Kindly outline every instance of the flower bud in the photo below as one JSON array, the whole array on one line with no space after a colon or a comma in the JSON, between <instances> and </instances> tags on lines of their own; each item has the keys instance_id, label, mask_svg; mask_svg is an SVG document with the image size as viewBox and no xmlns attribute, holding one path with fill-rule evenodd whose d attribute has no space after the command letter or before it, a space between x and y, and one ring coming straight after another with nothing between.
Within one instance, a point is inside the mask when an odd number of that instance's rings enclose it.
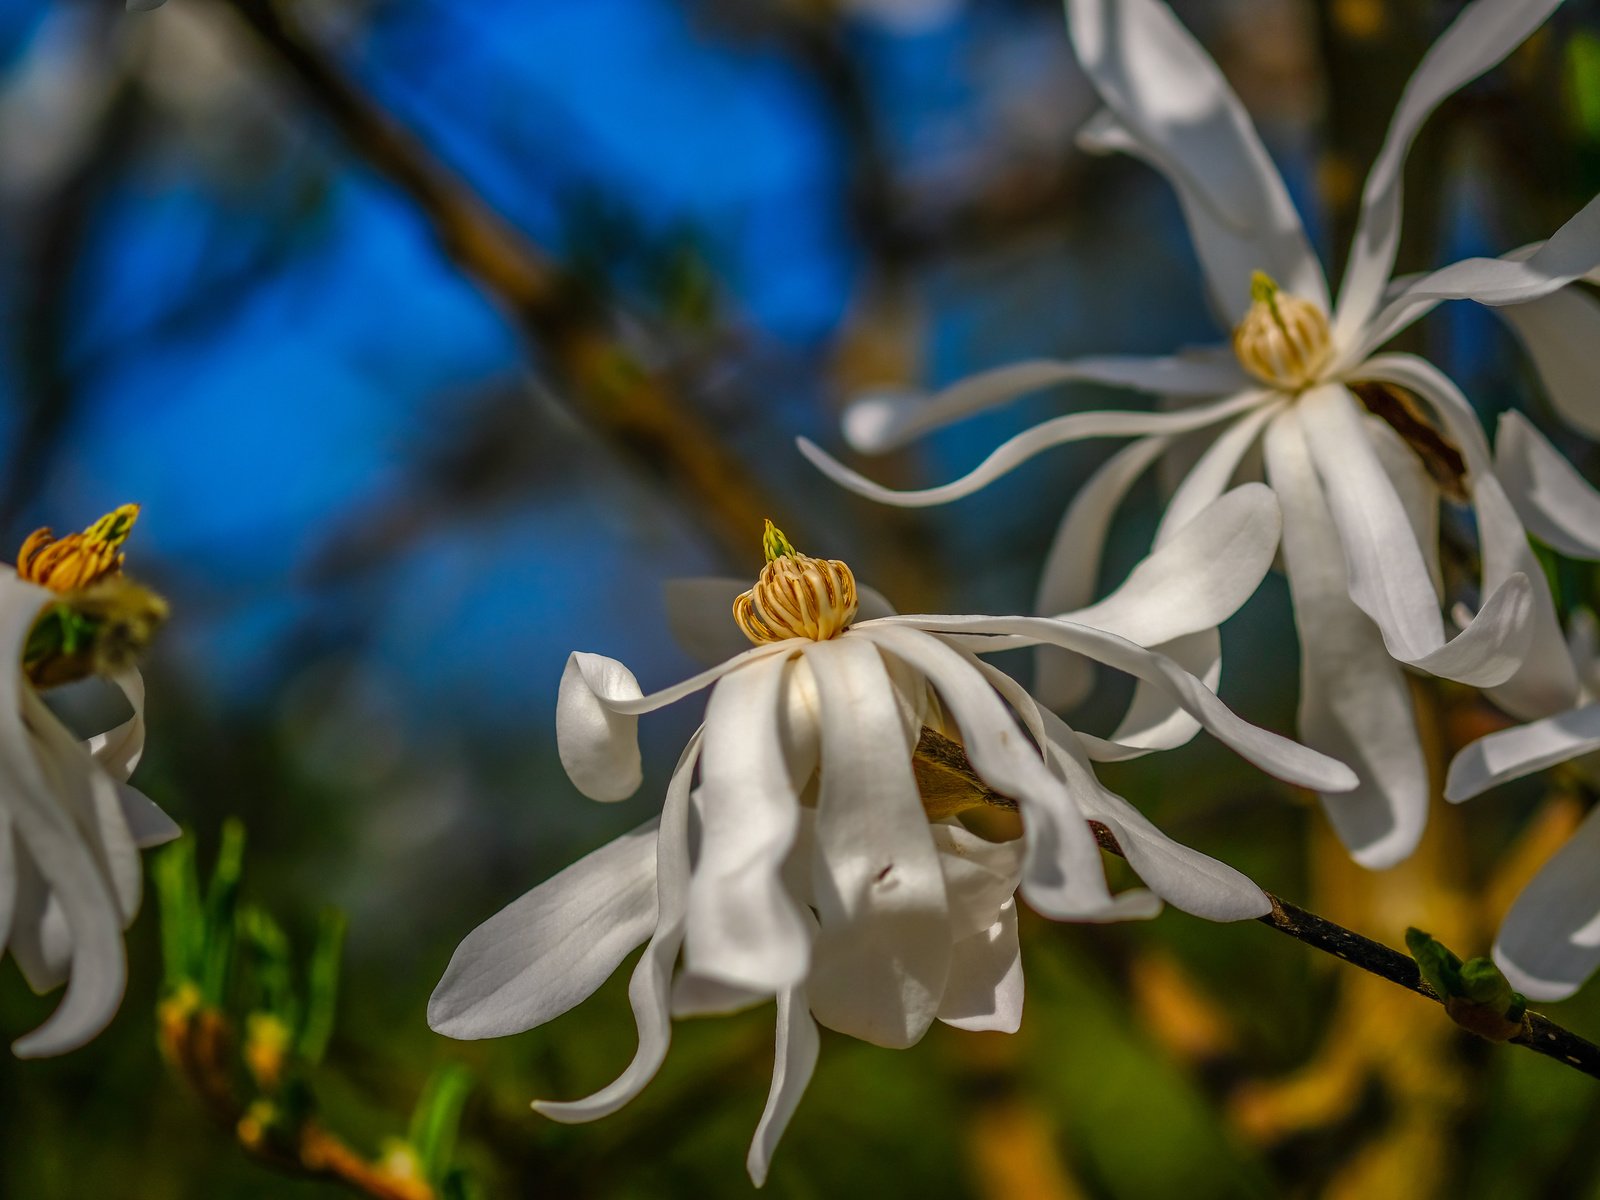
<instances>
[{"instance_id":1,"label":"flower bud","mask_svg":"<svg viewBox=\"0 0 1600 1200\"><path fill-rule=\"evenodd\" d=\"M767 561L755 585L736 599L733 609L734 620L753 643L761 644L801 637L819 641L839 635L853 622L859 605L854 575L845 563L835 560L821 560L799 553L769 519L763 540Z\"/></svg>"},{"instance_id":2,"label":"flower bud","mask_svg":"<svg viewBox=\"0 0 1600 1200\"><path fill-rule=\"evenodd\" d=\"M1330 326L1326 314L1313 302L1281 292L1275 282L1259 270L1252 276L1252 305L1233 333L1232 345L1239 362L1252 376L1276 388L1297 392L1314 382L1330 357L1332 346Z\"/></svg>"}]
</instances>

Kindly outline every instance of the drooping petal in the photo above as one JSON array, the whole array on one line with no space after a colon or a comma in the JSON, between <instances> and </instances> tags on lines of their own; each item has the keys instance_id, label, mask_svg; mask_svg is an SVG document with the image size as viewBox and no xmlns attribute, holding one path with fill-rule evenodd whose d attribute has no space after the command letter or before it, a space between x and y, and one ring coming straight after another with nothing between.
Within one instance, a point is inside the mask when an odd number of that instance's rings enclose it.
<instances>
[{"instance_id":1,"label":"drooping petal","mask_svg":"<svg viewBox=\"0 0 1600 1200\"><path fill-rule=\"evenodd\" d=\"M937 1017L944 1024L971 1031L1017 1032L1021 1021L1024 993L1024 982L1017 931L1017 912L1015 899L1008 899L993 925L956 941L952 947L950 978Z\"/></svg>"},{"instance_id":2,"label":"drooping petal","mask_svg":"<svg viewBox=\"0 0 1600 1200\"><path fill-rule=\"evenodd\" d=\"M1577 990L1600 965L1600 870L1600 807L1588 813L1570 840L1544 865L1515 901L1501 925L1492 955L1514 988L1535 1001L1563 1000Z\"/></svg>"},{"instance_id":3,"label":"drooping petal","mask_svg":"<svg viewBox=\"0 0 1600 1200\"><path fill-rule=\"evenodd\" d=\"M573 783L587 796L598 801L619 801L633 794L643 778L637 739L637 717L698 691L745 664L779 653L792 653L793 647L784 642L752 647L685 681L645 696L632 673L621 662L596 654L574 651L568 659L559 687L557 713L557 741L559 757Z\"/></svg>"},{"instance_id":4,"label":"drooping petal","mask_svg":"<svg viewBox=\"0 0 1600 1200\"><path fill-rule=\"evenodd\" d=\"M1600 495L1520 413L1511 410L1501 415L1495 446L1495 470L1517 512L1529 531L1561 554L1578 559L1600 559Z\"/></svg>"},{"instance_id":5,"label":"drooping petal","mask_svg":"<svg viewBox=\"0 0 1600 1200\"><path fill-rule=\"evenodd\" d=\"M1548 240L1531 251L1523 248L1498 258L1470 258L1418 277L1385 304L1340 355L1341 364L1356 364L1445 300L1467 299L1491 306L1524 304L1548 295L1600 267L1600 195L1582 208ZM1476 0L1481 4L1498 0Z\"/></svg>"},{"instance_id":6,"label":"drooping petal","mask_svg":"<svg viewBox=\"0 0 1600 1200\"><path fill-rule=\"evenodd\" d=\"M18 882L11 826L9 820L0 813L0 953L4 952L9 940L16 905Z\"/></svg>"},{"instance_id":7,"label":"drooping petal","mask_svg":"<svg viewBox=\"0 0 1600 1200\"><path fill-rule=\"evenodd\" d=\"M936 852L918 793L893 691L877 647L869 640L852 635L807 645L805 654L818 688L822 735L820 788L815 829L814 900L820 924L808 988L812 1012L821 1024L874 1044L897 1048L916 1043L934 1018L946 984L950 947L945 890Z\"/></svg>"},{"instance_id":8,"label":"drooping petal","mask_svg":"<svg viewBox=\"0 0 1600 1200\"><path fill-rule=\"evenodd\" d=\"M1179 356L1167 357L1102 357L1071 360L1027 360L976 373L931 395L906 391L868 394L850 403L841 424L847 444L860 453L881 453L903 445L927 432L1033 391L1074 382L1120 387L1154 394L1205 397L1235 392L1250 384L1235 362Z\"/></svg>"},{"instance_id":9,"label":"drooping petal","mask_svg":"<svg viewBox=\"0 0 1600 1200\"><path fill-rule=\"evenodd\" d=\"M1118 761L1185 745L1200 731L1200 723L1158 682L1139 680L1124 715L1108 739L1093 739L1080 734L1095 761ZM1208 691L1216 692L1221 676L1221 638L1216 628L1205 628L1150 647L1200 681Z\"/></svg>"},{"instance_id":10,"label":"drooping petal","mask_svg":"<svg viewBox=\"0 0 1600 1200\"><path fill-rule=\"evenodd\" d=\"M1168 448L1169 438L1147 437L1129 444L1103 463L1073 497L1059 526L1047 556L1036 594L1034 612L1045 615L1081 609L1092 602L1103 552L1111 523L1128 491L1154 460ZM1034 690L1041 702L1052 708L1067 709L1083 701L1094 684L1092 664L1049 647L1036 652Z\"/></svg>"},{"instance_id":11,"label":"drooping petal","mask_svg":"<svg viewBox=\"0 0 1600 1200\"><path fill-rule=\"evenodd\" d=\"M124 783L115 785L124 820L135 845L142 850L166 843L179 837L182 831L179 825L157 805L136 788Z\"/></svg>"},{"instance_id":12,"label":"drooping petal","mask_svg":"<svg viewBox=\"0 0 1600 1200\"><path fill-rule=\"evenodd\" d=\"M1184 475L1168 501L1154 540L1155 547L1162 546L1224 494L1245 457L1255 445L1262 429L1282 407L1281 403L1268 403L1234 422L1221 432Z\"/></svg>"},{"instance_id":13,"label":"drooping petal","mask_svg":"<svg viewBox=\"0 0 1600 1200\"><path fill-rule=\"evenodd\" d=\"M1024 845L1021 839L993 843L957 824L941 823L930 826L945 882L953 936L959 938L988 929L992 926L1000 910L1016 891L1022 868Z\"/></svg>"},{"instance_id":14,"label":"drooping petal","mask_svg":"<svg viewBox=\"0 0 1600 1200\"><path fill-rule=\"evenodd\" d=\"M23 1058L61 1053L86 1043L108 1023L120 1003L126 977L121 914L108 882L69 816L50 793L32 737L23 720L23 682L20 670L0 671L0 799L12 823L17 859L26 856L35 867L50 900L57 905L70 940L70 980L63 1000L44 1024L13 1044L14 1052ZM8 574L0 577L0 649L12 664L20 661L23 646L37 614L50 599L49 593ZM13 929L14 948L20 929Z\"/></svg>"},{"instance_id":15,"label":"drooping petal","mask_svg":"<svg viewBox=\"0 0 1600 1200\"><path fill-rule=\"evenodd\" d=\"M682 944L690 870L689 829L690 787L702 740L697 733L684 750L667 789L657 835L657 924L630 980L629 996L640 1040L633 1060L616 1080L585 1099L567 1102L533 1101L534 1110L562 1123L579 1123L598 1119L617 1111L642 1091L662 1064L671 1041L671 973Z\"/></svg>"},{"instance_id":16,"label":"drooping petal","mask_svg":"<svg viewBox=\"0 0 1600 1200\"><path fill-rule=\"evenodd\" d=\"M751 587L749 580L715 577L670 579L663 588L665 614L674 640L689 656L708 667L750 651L750 643L731 617L734 599ZM880 592L858 581L858 621L894 613L894 608Z\"/></svg>"},{"instance_id":17,"label":"drooping petal","mask_svg":"<svg viewBox=\"0 0 1600 1200\"><path fill-rule=\"evenodd\" d=\"M1089 439L1184 433L1212 426L1261 404L1267 393L1251 391L1175 412L1097 411L1070 414L1040 423L1001 444L972 471L951 483L931 488L903 492L880 486L839 462L806 438L796 441L801 453L836 483L867 498L899 507L925 507L944 503L970 495L1039 454L1058 445Z\"/></svg>"},{"instance_id":18,"label":"drooping petal","mask_svg":"<svg viewBox=\"0 0 1600 1200\"><path fill-rule=\"evenodd\" d=\"M1351 601L1343 551L1299 424L1285 415L1271 426L1266 437L1266 469L1283 509L1283 555L1302 652L1299 731L1306 744L1353 765L1360 781L1355 790L1321 799L1332 826L1358 863L1377 869L1402 861L1415 849L1426 822L1429 792L1427 772L1406 680L1387 650L1376 624Z\"/></svg>"},{"instance_id":19,"label":"drooping petal","mask_svg":"<svg viewBox=\"0 0 1600 1200\"><path fill-rule=\"evenodd\" d=\"M747 1170L753 1184L759 1188L766 1180L772 1156L813 1074L820 1047L819 1031L809 1009L806 993L802 985L781 990L777 998L776 1039L774 1069L769 1096L747 1155Z\"/></svg>"},{"instance_id":20,"label":"drooping petal","mask_svg":"<svg viewBox=\"0 0 1600 1200\"><path fill-rule=\"evenodd\" d=\"M29 854L26 845L16 845L14 851L18 874L17 898L12 927L11 950L24 979L36 994L42 995L68 982L72 969L73 941L61 901L52 894L50 886Z\"/></svg>"},{"instance_id":21,"label":"drooping petal","mask_svg":"<svg viewBox=\"0 0 1600 1200\"><path fill-rule=\"evenodd\" d=\"M1343 792L1355 786L1355 775L1340 762L1242 720L1192 675L1170 659L1100 630L1050 618L924 614L889 617L862 628L878 628L891 624L906 624L931 632L956 635L946 639L982 653L991 650L1018 648L1045 642L1091 656L1102 663L1139 678L1157 682L1218 739L1256 765L1286 781L1328 792ZM986 648L969 634L994 634L994 645Z\"/></svg>"},{"instance_id":22,"label":"drooping petal","mask_svg":"<svg viewBox=\"0 0 1600 1200\"><path fill-rule=\"evenodd\" d=\"M792 778L780 730L780 709L786 704L791 662L772 657L724 677L712 691L706 714L699 800L702 823L698 858L690 881L684 967L695 975L771 994L804 980L809 964L810 934L782 880L782 869L794 841L799 820L798 789L806 780ZM810 764L803 764L803 776L810 776Z\"/></svg>"},{"instance_id":23,"label":"drooping petal","mask_svg":"<svg viewBox=\"0 0 1600 1200\"><path fill-rule=\"evenodd\" d=\"M458 946L428 1003L428 1023L434 1031L463 1041L525 1032L562 1014L586 999L612 974L625 956L646 940L657 925L656 836L660 818L655 818L596 850L522 896L474 929Z\"/></svg>"},{"instance_id":24,"label":"drooping petal","mask_svg":"<svg viewBox=\"0 0 1600 1200\"><path fill-rule=\"evenodd\" d=\"M1504 59L1549 17L1562 0L1473 0L1428 51L1404 89L1381 148L1371 168L1363 190L1362 205L1335 316L1336 339L1347 342L1365 324L1377 304L1392 270L1400 234L1402 175L1406 158L1419 129L1442 101Z\"/></svg>"},{"instance_id":25,"label":"drooping petal","mask_svg":"<svg viewBox=\"0 0 1600 1200\"><path fill-rule=\"evenodd\" d=\"M1489 733L1462 749L1450 764L1445 793L1447 799L1456 803L1473 797L1491 788L1600 749L1600 705L1591 704L1529 723Z\"/></svg>"},{"instance_id":26,"label":"drooping petal","mask_svg":"<svg viewBox=\"0 0 1600 1200\"><path fill-rule=\"evenodd\" d=\"M872 640L888 652L913 666L927 676L959 728L972 768L989 787L1019 802L1028 836L1024 875L1030 878L1048 873L1052 881L1046 914L1064 919L1098 919L1116 906L1105 881L1099 850L1061 780L1050 770L1039 749L1030 743L989 682L962 657L964 653L915 628L879 624L871 629ZM1033 827L1047 820L1059 836L1037 836ZM1040 897L1030 889L1029 900L1038 907ZM1039 866L1040 856L1049 856L1049 867Z\"/></svg>"},{"instance_id":27,"label":"drooping petal","mask_svg":"<svg viewBox=\"0 0 1600 1200\"><path fill-rule=\"evenodd\" d=\"M1445 638L1439 600L1405 509L1366 432L1351 395L1338 385L1312 389L1278 424L1299 424L1343 548L1352 600L1376 622L1394 658L1438 676L1482 687L1505 683L1521 665L1532 637L1533 589L1526 575L1511 576L1487 597L1476 618L1451 640Z\"/></svg>"},{"instance_id":28,"label":"drooping petal","mask_svg":"<svg viewBox=\"0 0 1600 1200\"><path fill-rule=\"evenodd\" d=\"M1438 416L1447 435L1460 447L1467 463L1471 498L1476 516L1482 563L1482 593L1489 594L1518 574L1526 580L1531 592L1530 642L1520 669L1506 682L1490 691L1493 702L1522 720L1562 711L1576 703L1578 684L1542 568L1532 552L1524 528L1492 468L1487 441L1472 406L1448 378L1428 361L1408 354L1389 354L1370 359L1364 369L1369 377L1406 387L1429 405Z\"/></svg>"},{"instance_id":29,"label":"drooping petal","mask_svg":"<svg viewBox=\"0 0 1600 1200\"><path fill-rule=\"evenodd\" d=\"M110 730L89 738L88 748L104 769L115 778L124 782L131 776L143 753L146 731L144 715L145 689L141 675L135 670L128 670L113 677L111 682L123 692L133 710L131 718Z\"/></svg>"},{"instance_id":30,"label":"drooping petal","mask_svg":"<svg viewBox=\"0 0 1600 1200\"><path fill-rule=\"evenodd\" d=\"M1600 302L1577 286L1565 286L1527 303L1500 306L1495 311L1512 327L1528 352L1554 408L1566 422L1592 440L1600 438L1600 370L1596 367L1595 348L1600 345Z\"/></svg>"},{"instance_id":31,"label":"drooping petal","mask_svg":"<svg viewBox=\"0 0 1600 1200\"><path fill-rule=\"evenodd\" d=\"M1439 555L1441 493L1416 453L1388 422L1369 414L1363 421L1364 429L1407 515L1416 543L1423 556L1429 579L1438 595L1444 594L1442 566Z\"/></svg>"},{"instance_id":32,"label":"drooping petal","mask_svg":"<svg viewBox=\"0 0 1600 1200\"><path fill-rule=\"evenodd\" d=\"M1068 0L1068 28L1078 60L1132 149L1163 171L1178 190L1210 288L1230 324L1248 309L1251 271L1265 270L1290 291L1327 308L1327 286L1288 193L1241 105L1214 64L1166 5L1153 0ZM1097 123L1100 145L1116 145L1105 122Z\"/></svg>"}]
</instances>

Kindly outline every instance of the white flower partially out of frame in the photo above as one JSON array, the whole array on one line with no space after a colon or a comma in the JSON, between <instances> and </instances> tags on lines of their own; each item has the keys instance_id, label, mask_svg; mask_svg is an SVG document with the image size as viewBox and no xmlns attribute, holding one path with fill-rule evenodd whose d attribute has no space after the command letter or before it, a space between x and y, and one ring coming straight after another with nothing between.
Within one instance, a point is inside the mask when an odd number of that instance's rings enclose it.
<instances>
[{"instance_id":1,"label":"white flower partially out of frame","mask_svg":"<svg viewBox=\"0 0 1600 1200\"><path fill-rule=\"evenodd\" d=\"M1417 277L1390 279L1399 237L1402 166L1421 124L1444 99L1500 61L1551 15L1560 0L1473 0L1428 52L1406 87L1365 185L1357 233L1336 305L1285 186L1240 104L1211 60L1160 0L1067 0L1068 29L1079 61L1105 106L1079 137L1093 151L1132 153L1163 173L1178 192L1217 316L1236 344L1162 358L1106 357L1017 363L968 378L931 397L901 393L863 397L845 414L845 437L856 450L876 453L1025 392L1076 381L1129 388L1172 400L1173 411L1094 411L1060 416L1011 438L961 480L921 491L897 492L874 483L803 439L800 449L830 477L859 493L895 506L932 505L966 496L1048 448L1085 439L1133 438L1083 486L1065 516L1040 584L1036 612L1078 609L1090 598L1109 521L1134 481L1184 434L1210 440L1169 501L1156 546L1229 484L1261 442L1266 477L1284 506L1284 561L1302 643L1301 737L1355 766L1362 786L1324 803L1332 823L1358 862L1389 866L1411 853L1425 825L1429 786L1402 665L1485 688L1517 716L1534 717L1570 708L1578 689L1544 581L1490 462L1488 445L1471 405L1435 366L1410 354L1379 353L1384 344L1443 301L1463 298L1505 308L1549 380L1594 389L1600 380L1570 331L1600 332L1593 310L1576 319L1562 287L1600 265L1600 199L1587 205L1548 241L1495 259L1469 259ZM1404 389L1462 458L1461 488L1474 506L1482 553L1481 610L1452 638L1443 621L1437 558L1439 489L1395 428L1364 411L1352 384ZM1038 693L1056 707L1073 703L1084 683L1041 658ZM1213 632L1184 646L1185 665L1204 675L1220 651Z\"/></svg>"},{"instance_id":2,"label":"white flower partially out of frame","mask_svg":"<svg viewBox=\"0 0 1600 1200\"><path fill-rule=\"evenodd\" d=\"M1269 905L1262 891L1232 868L1172 841L1094 777L1090 756L1125 757L1149 748L1078 735L979 655L1047 643L1139 677L1254 764L1299 785L1333 791L1356 783L1344 765L1242 721L1180 665L1135 643L1224 618L1248 596L1269 566L1277 540L1277 507L1266 488L1250 484L1218 499L1097 610L1125 636L1079 622L1030 617L868 615L823 641L797 637L745 647L692 679L646 696L621 663L575 652L563 676L558 712L558 748L574 783L591 798L615 802L640 784L637 717L710 687L705 717L672 775L661 817L601 848L495 915L462 941L429 1004L430 1025L450 1037L480 1038L520 1032L552 1019L587 997L641 941L648 943L630 984L640 1048L622 1077L586 1100L534 1105L558 1121L587 1121L612 1113L644 1088L666 1055L672 1016L727 1010L777 998L777 1057L771 1093L747 1162L753 1180L764 1180L772 1150L808 1081L817 1051L816 1023L883 1046L911 1046L936 1019L966 1028L1015 1030L1023 1003L1014 891L1047 917L1090 922L1153 916L1163 900L1220 921L1259 916ZM1023 837L990 843L954 821L930 822L914 775L912 754L926 725L959 739L980 779L1019 805ZM677 620L703 648L719 649L734 592L703 582ZM1090 818L1111 829L1149 890L1109 891ZM859 617L887 606L861 588ZM1194 591L1160 594L1171 578L1196 581Z\"/></svg>"},{"instance_id":3,"label":"white flower partially out of frame","mask_svg":"<svg viewBox=\"0 0 1600 1200\"><path fill-rule=\"evenodd\" d=\"M48 1021L13 1045L23 1058L58 1054L81 1046L104 1028L119 1007L127 976L122 933L137 913L143 888L140 850L177 837L179 829L156 805L126 782L142 754L145 735L143 682L131 669L112 680L133 707L130 719L82 743L53 714L20 670L24 646L41 611L59 598L55 593L19 578L11 568L0 568L0 652L14 667L0 673L0 950L8 947L29 984L40 993L67 982L66 994Z\"/></svg>"}]
</instances>

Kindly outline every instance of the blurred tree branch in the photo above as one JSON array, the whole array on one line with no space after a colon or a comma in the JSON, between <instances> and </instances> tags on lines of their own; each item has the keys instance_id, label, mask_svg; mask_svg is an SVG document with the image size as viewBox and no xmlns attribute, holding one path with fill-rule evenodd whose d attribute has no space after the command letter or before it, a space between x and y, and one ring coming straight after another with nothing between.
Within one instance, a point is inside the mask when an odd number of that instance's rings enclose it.
<instances>
[{"instance_id":1,"label":"blurred tree branch","mask_svg":"<svg viewBox=\"0 0 1600 1200\"><path fill-rule=\"evenodd\" d=\"M747 562L759 518L782 511L756 474L740 461L668 378L644 363L573 277L485 203L477 193L360 91L333 57L286 10L268 0L221 0L255 35L260 45L292 76L304 95L366 162L407 195L423 213L445 254L501 304L551 371L565 397L583 419L643 473L684 497L730 562Z\"/></svg>"}]
</instances>

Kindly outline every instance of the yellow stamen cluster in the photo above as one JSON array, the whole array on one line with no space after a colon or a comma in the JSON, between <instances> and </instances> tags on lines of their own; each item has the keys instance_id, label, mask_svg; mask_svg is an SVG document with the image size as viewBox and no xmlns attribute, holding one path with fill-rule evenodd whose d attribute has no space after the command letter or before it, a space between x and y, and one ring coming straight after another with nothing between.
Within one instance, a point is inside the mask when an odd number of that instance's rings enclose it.
<instances>
[{"instance_id":1,"label":"yellow stamen cluster","mask_svg":"<svg viewBox=\"0 0 1600 1200\"><path fill-rule=\"evenodd\" d=\"M59 593L78 591L120 573L124 558L121 549L138 517L139 506L127 503L102 517L83 532L57 539L48 527L35 530L24 542L18 553L17 573L20 578Z\"/></svg>"},{"instance_id":2,"label":"yellow stamen cluster","mask_svg":"<svg viewBox=\"0 0 1600 1200\"><path fill-rule=\"evenodd\" d=\"M1321 308L1305 299L1281 292L1272 279L1259 271L1252 276L1252 305L1233 333L1232 345L1239 362L1250 374L1270 386L1297 392L1315 381L1331 356L1332 342L1328 318Z\"/></svg>"},{"instance_id":3,"label":"yellow stamen cluster","mask_svg":"<svg viewBox=\"0 0 1600 1200\"><path fill-rule=\"evenodd\" d=\"M799 553L769 519L765 527L763 545L767 561L755 585L736 599L733 609L734 620L753 643L762 644L803 637L820 642L839 635L854 621L858 607L857 587L851 569L842 561L818 559Z\"/></svg>"}]
</instances>

